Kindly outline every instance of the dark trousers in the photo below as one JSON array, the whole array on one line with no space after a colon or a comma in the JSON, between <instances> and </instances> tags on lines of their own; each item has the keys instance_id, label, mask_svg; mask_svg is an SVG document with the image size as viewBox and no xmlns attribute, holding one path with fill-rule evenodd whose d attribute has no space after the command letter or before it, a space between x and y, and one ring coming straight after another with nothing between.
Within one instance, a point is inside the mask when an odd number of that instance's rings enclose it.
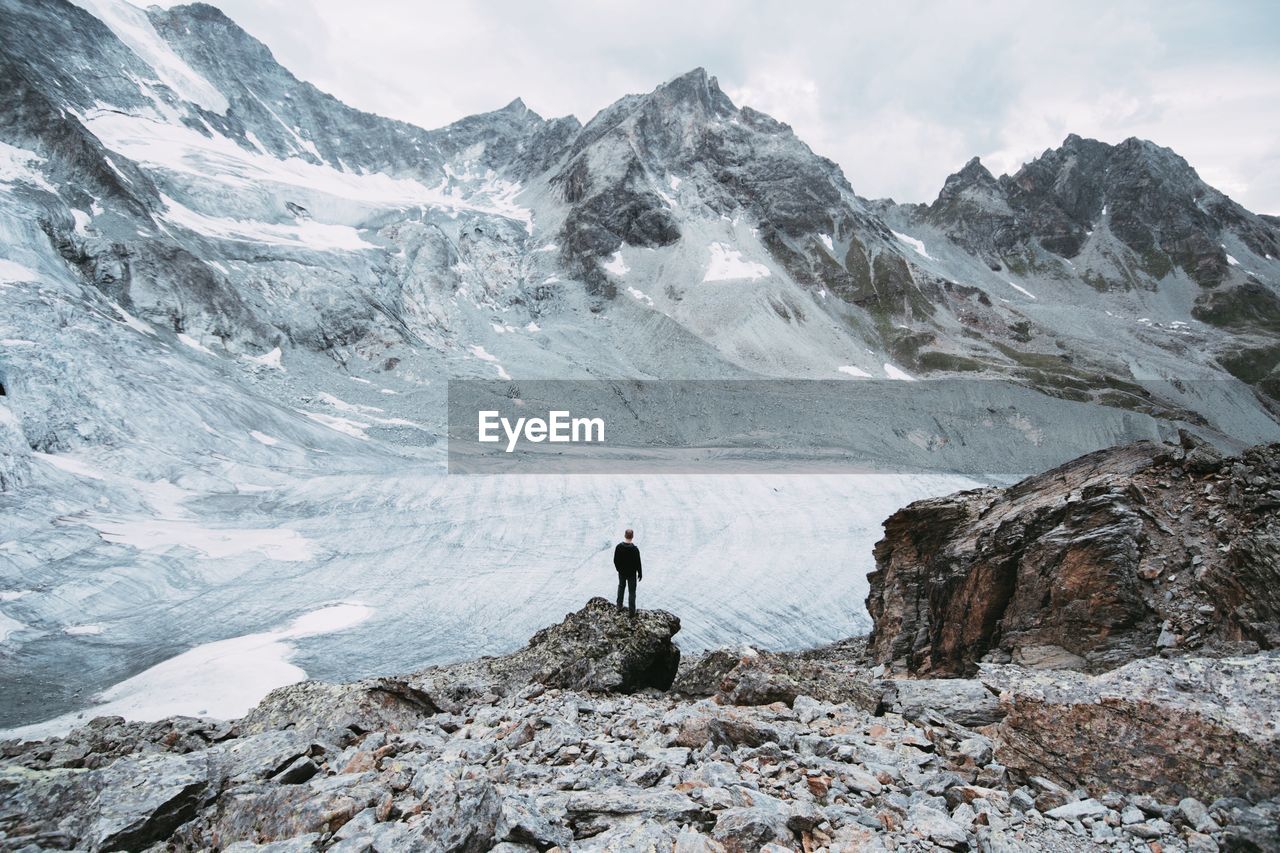
<instances>
[{"instance_id":1,"label":"dark trousers","mask_svg":"<svg viewBox=\"0 0 1280 853\"><path fill-rule=\"evenodd\" d=\"M634 617L636 614L636 595L637 577L635 572L625 572L619 571L618 576L617 607L620 611L623 606L624 589L629 593L629 609L630 615Z\"/></svg>"}]
</instances>

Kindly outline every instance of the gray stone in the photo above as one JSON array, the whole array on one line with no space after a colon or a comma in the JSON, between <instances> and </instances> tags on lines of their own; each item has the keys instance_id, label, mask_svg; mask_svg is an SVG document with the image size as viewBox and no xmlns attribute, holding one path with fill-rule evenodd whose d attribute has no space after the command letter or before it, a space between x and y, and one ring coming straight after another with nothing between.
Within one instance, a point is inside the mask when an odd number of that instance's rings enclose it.
<instances>
[{"instance_id":1,"label":"gray stone","mask_svg":"<svg viewBox=\"0 0 1280 853\"><path fill-rule=\"evenodd\" d=\"M786 817L780 810L764 807L735 807L723 810L717 818L713 831L713 837L732 851L741 850L754 850L769 842L779 840L790 840L791 834Z\"/></svg>"},{"instance_id":2,"label":"gray stone","mask_svg":"<svg viewBox=\"0 0 1280 853\"><path fill-rule=\"evenodd\" d=\"M969 840L965 829L954 821L943 811L922 804L911 807L907 817L907 829L922 838L929 840L942 847L953 849L963 849Z\"/></svg>"},{"instance_id":3,"label":"gray stone","mask_svg":"<svg viewBox=\"0 0 1280 853\"><path fill-rule=\"evenodd\" d=\"M1187 797L1178 802L1178 808L1183 818L1197 833L1211 833L1220 831L1221 827L1210 815L1204 804L1192 797Z\"/></svg>"},{"instance_id":4,"label":"gray stone","mask_svg":"<svg viewBox=\"0 0 1280 853\"><path fill-rule=\"evenodd\" d=\"M718 841L698 831L691 826L687 825L681 829L676 839L673 853L725 853L725 846Z\"/></svg>"},{"instance_id":5,"label":"gray stone","mask_svg":"<svg viewBox=\"0 0 1280 853\"><path fill-rule=\"evenodd\" d=\"M552 815L526 795L508 792L502 798L499 841L514 842L533 845L539 849L545 849L552 846L569 847L573 839L572 831L558 820L552 820Z\"/></svg>"},{"instance_id":6,"label":"gray stone","mask_svg":"<svg viewBox=\"0 0 1280 853\"><path fill-rule=\"evenodd\" d=\"M979 726L998 722L1003 715L997 697L977 679L897 679L881 683L885 705L909 718L918 718L928 711L936 711L957 723L967 726Z\"/></svg>"},{"instance_id":7,"label":"gray stone","mask_svg":"<svg viewBox=\"0 0 1280 853\"><path fill-rule=\"evenodd\" d=\"M975 766L985 766L990 762L993 756L993 746L990 739L981 735L976 735L961 742L956 749L957 754L972 761Z\"/></svg>"},{"instance_id":8,"label":"gray stone","mask_svg":"<svg viewBox=\"0 0 1280 853\"><path fill-rule=\"evenodd\" d=\"M1096 799L1084 799L1065 804L1049 810L1044 813L1049 818L1065 820L1078 820L1085 817L1090 817L1106 815L1108 808Z\"/></svg>"}]
</instances>

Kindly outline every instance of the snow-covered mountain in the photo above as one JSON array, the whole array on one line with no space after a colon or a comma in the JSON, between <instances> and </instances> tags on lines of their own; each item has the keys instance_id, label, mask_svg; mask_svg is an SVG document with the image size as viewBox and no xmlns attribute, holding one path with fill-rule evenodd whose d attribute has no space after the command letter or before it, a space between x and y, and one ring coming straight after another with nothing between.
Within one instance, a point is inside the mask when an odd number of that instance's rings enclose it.
<instances>
[{"instance_id":1,"label":"snow-covered mountain","mask_svg":"<svg viewBox=\"0 0 1280 853\"><path fill-rule=\"evenodd\" d=\"M1012 381L1045 395L1007 424L1023 444L1006 452L1044 466L1099 446L1191 428L1224 445L1240 446L1280 435L1280 226L1211 189L1173 152L1136 139L1114 146L1073 136L1011 176L994 177L976 159L951 178L931 205L861 199L834 163L815 154L785 124L729 99L701 68L611 105L589 120L541 118L520 102L431 131L357 111L292 76L262 44L208 4L144 10L118 0L0 0L0 399L0 667L6 688L0 724L20 724L83 706L89 693L114 684L118 701L148 692L148 669L183 651L275 673L346 677L506 649L610 580L606 554L619 527L634 524L655 568L649 602L682 613L691 645L741 638L786 647L848 635L868 625L862 602L880 520L908 501L972 484L958 472L832 476L444 478L445 382L450 378L848 379L976 378ZM342 636L287 628L299 614L347 602ZM902 440L928 447L941 426L923 422ZM831 603L821 620L805 617L815 599ZM1075 427L1063 433L1059 413L1070 403Z\"/></svg>"}]
</instances>

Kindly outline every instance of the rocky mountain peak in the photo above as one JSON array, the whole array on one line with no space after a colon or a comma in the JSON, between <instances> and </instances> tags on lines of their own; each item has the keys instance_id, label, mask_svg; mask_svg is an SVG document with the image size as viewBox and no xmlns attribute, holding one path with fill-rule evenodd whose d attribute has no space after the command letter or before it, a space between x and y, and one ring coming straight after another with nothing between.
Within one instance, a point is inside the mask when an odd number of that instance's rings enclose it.
<instances>
[{"instance_id":1,"label":"rocky mountain peak","mask_svg":"<svg viewBox=\"0 0 1280 853\"><path fill-rule=\"evenodd\" d=\"M192 57L197 57L205 72L218 68L229 68L240 73L257 70L272 72L281 68L269 48L217 8L204 2L163 8L155 5L147 9L147 15L158 33L190 61Z\"/></svg>"},{"instance_id":2,"label":"rocky mountain peak","mask_svg":"<svg viewBox=\"0 0 1280 853\"><path fill-rule=\"evenodd\" d=\"M938 199L922 211L926 221L943 228L951 239L987 258L990 263L1024 272L1049 271L1066 261L1095 288L1105 290L1141 288L1155 290L1169 274L1183 274L1206 289L1243 283L1223 244L1237 239L1260 259L1272 258L1280 244L1275 228L1203 182L1193 167L1174 151L1135 136L1115 145L1070 133L1059 147L1048 150L1016 171L993 182L974 160L948 179ZM1222 297L1207 295L1201 301L1220 301Z\"/></svg>"},{"instance_id":3,"label":"rocky mountain peak","mask_svg":"<svg viewBox=\"0 0 1280 853\"><path fill-rule=\"evenodd\" d=\"M996 178L982 163L979 157L974 156L959 171L949 176L932 207L940 207L955 200L962 195L976 192L989 196L997 196L1001 194L1000 185Z\"/></svg>"},{"instance_id":4,"label":"rocky mountain peak","mask_svg":"<svg viewBox=\"0 0 1280 853\"><path fill-rule=\"evenodd\" d=\"M957 176L965 177L973 180L985 183L994 183L995 179L993 175L981 161L980 156L973 156L957 174Z\"/></svg>"},{"instance_id":5,"label":"rocky mountain peak","mask_svg":"<svg viewBox=\"0 0 1280 853\"><path fill-rule=\"evenodd\" d=\"M520 97L516 97L499 111L520 115L532 112ZM534 113L535 117L538 114Z\"/></svg>"},{"instance_id":6,"label":"rocky mountain peak","mask_svg":"<svg viewBox=\"0 0 1280 853\"><path fill-rule=\"evenodd\" d=\"M719 88L717 78L708 75L704 68L698 67L661 85L648 97L666 106L677 105L697 108L710 115L731 113L737 110L730 99Z\"/></svg>"}]
</instances>

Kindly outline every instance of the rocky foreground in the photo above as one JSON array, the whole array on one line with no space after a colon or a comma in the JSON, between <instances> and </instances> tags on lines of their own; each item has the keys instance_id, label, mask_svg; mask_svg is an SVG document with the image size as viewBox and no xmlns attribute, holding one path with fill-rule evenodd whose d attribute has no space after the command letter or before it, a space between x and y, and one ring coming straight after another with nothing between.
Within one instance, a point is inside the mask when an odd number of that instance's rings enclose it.
<instances>
[{"instance_id":1,"label":"rocky foreground","mask_svg":"<svg viewBox=\"0 0 1280 853\"><path fill-rule=\"evenodd\" d=\"M508 655L349 684L305 682L278 689L238 722L177 718L147 724L103 717L61 739L0 745L0 848L11 850L535 851L558 850L748 851L975 850L1280 851L1280 653L1266 646L1276 629L1253 574L1236 575L1240 596L1226 599L1231 570L1276 571L1265 555L1274 540L1277 447L1254 449L1239 460L1223 460L1203 449L1140 445L1094 456L1012 487L943 499L943 524L902 537L905 517L931 518L916 504L889 520L877 588L884 600L906 598L904 540L922 557L927 594L892 620L877 610L876 635L801 653L726 648L683 661L674 642L680 619L664 611L642 611L634 622L598 597ZM1163 557L1161 576L1187 573L1215 589L1198 635L1179 627L1178 643L1162 643L1163 626L1144 654L1136 654L1154 619L1172 622L1181 611L1174 595L1134 594L1156 612L1120 624L1105 606L1092 630L1131 660L1089 655L1088 637L1018 635L993 621L985 638L942 654L940 643L974 624L954 625L956 589L977 606L1006 586L970 580L986 558L967 532L988 523L994 512L1003 519L992 542L1023 542L1015 566L1059 567L1050 588L1102 572L1117 584ZM948 661L970 678L910 677L911 661ZM1169 565L1177 536L1202 559ZM1133 560L1118 545L1130 533L1137 544ZM1009 636L1034 637L1001 656ZM1233 534L1224 553L1215 546L1221 528ZM1034 645L1059 647L1037 657L1025 652ZM1042 624L1054 625L1052 609L1041 607ZM1060 559L1032 561L1047 548ZM1193 583L1177 595L1204 595Z\"/></svg>"}]
</instances>

